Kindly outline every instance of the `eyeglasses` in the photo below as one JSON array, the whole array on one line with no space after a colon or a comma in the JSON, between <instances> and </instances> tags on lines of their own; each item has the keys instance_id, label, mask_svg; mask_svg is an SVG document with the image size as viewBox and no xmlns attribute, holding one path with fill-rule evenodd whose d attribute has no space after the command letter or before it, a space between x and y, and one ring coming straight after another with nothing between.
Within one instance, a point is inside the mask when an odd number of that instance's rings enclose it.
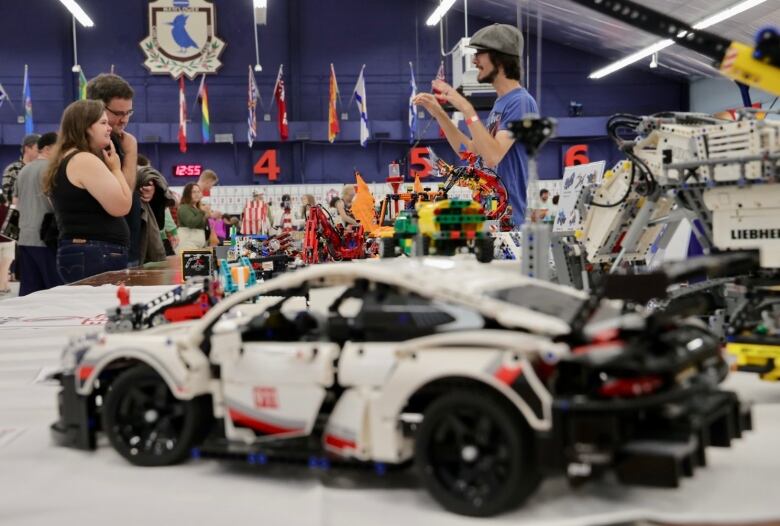
<instances>
[{"instance_id":1,"label":"eyeglasses","mask_svg":"<svg viewBox=\"0 0 780 526\"><path fill-rule=\"evenodd\" d=\"M115 111L107 107L105 109L112 114L116 116L121 118L128 117L132 116L134 112L134 109L131 109L126 112L123 112Z\"/></svg>"}]
</instances>

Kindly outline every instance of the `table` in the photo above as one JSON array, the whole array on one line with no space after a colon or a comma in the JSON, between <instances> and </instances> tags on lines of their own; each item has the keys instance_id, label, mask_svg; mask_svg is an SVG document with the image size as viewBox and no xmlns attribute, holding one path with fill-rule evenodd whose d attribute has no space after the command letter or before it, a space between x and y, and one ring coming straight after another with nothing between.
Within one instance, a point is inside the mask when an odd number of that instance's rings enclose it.
<instances>
[{"instance_id":1,"label":"table","mask_svg":"<svg viewBox=\"0 0 780 526\"><path fill-rule=\"evenodd\" d=\"M105 309L116 304L116 286L63 286L0 303L0 518L0 524L19 526L49 524L93 524L104 522L117 525L168 524L214 525L247 520L261 524L337 525L464 524L569 526L651 520L669 523L741 523L780 520L776 497L780 467L780 384L761 383L754 375L736 374L727 380L728 385L756 402L754 411L756 430L735 443L731 449L708 449L709 464L675 490L622 487L610 478L571 490L563 478L548 479L522 509L485 521L455 516L441 510L416 484L413 474L408 472L380 478L369 473L329 474L300 467L252 468L243 464L205 459L167 468L147 469L131 466L103 441L94 453L56 447L50 441L48 425L56 419L56 386L35 383L36 376L58 363L60 352L69 337L98 329ZM171 286L131 286L132 301L148 301Z\"/></svg>"}]
</instances>

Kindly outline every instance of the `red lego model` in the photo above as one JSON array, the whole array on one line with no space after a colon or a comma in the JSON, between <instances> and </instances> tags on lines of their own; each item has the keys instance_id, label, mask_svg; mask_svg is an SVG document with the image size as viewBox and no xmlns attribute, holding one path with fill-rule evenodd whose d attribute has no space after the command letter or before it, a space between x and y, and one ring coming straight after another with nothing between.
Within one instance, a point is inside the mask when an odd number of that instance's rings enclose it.
<instances>
[{"instance_id":1,"label":"red lego model","mask_svg":"<svg viewBox=\"0 0 780 526\"><path fill-rule=\"evenodd\" d=\"M329 213L318 204L310 208L306 223L302 258L305 264L311 264L329 261L338 261L366 258L364 230L363 225L356 228L351 227L335 226Z\"/></svg>"}]
</instances>

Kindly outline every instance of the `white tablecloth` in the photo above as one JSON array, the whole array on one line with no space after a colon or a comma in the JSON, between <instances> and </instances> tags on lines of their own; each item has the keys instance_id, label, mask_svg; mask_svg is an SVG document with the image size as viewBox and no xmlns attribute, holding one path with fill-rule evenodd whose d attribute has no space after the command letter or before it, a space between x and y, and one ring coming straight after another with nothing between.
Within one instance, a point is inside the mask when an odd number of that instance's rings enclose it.
<instances>
[{"instance_id":1,"label":"white tablecloth","mask_svg":"<svg viewBox=\"0 0 780 526\"><path fill-rule=\"evenodd\" d=\"M127 463L104 442L95 453L56 447L50 441L48 425L56 419L56 387L33 382L43 367L56 366L62 348L69 336L96 329L106 308L117 304L114 286L95 287L62 287L0 303L0 524L13 526L55 524L174 524L209 525L234 523L315 525L488 524L443 512L415 482L411 473L380 477L365 472L338 477L313 472L303 467L253 468L233 462L199 460L168 468L138 468ZM708 449L709 466L700 469L677 490L622 487L609 478L571 490L563 478L548 479L522 509L489 520L490 525L567 525L616 523L643 519L670 522L745 522L780 520L780 508L776 503L780 465L780 384L761 383L755 376L738 374L728 380L729 385L757 403L754 409L756 429L727 449ZM147 301L172 287L133 287L131 301Z\"/></svg>"}]
</instances>

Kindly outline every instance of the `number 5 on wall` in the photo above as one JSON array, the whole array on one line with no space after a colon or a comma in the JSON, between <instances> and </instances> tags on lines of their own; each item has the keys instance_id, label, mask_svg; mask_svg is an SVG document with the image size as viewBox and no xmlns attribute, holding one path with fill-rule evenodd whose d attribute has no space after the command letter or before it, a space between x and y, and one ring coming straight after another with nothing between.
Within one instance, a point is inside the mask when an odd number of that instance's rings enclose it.
<instances>
[{"instance_id":1,"label":"number 5 on wall","mask_svg":"<svg viewBox=\"0 0 780 526\"><path fill-rule=\"evenodd\" d=\"M275 181L277 180L281 170L277 163L277 149L271 149L265 151L254 164L253 169L253 174L258 175L266 175L269 181Z\"/></svg>"},{"instance_id":2,"label":"number 5 on wall","mask_svg":"<svg viewBox=\"0 0 780 526\"><path fill-rule=\"evenodd\" d=\"M422 179L429 176L432 170L432 166L428 157L429 152L427 147L415 147L410 150L409 161L410 176L413 178L418 177ZM412 169L416 166L422 166L422 170Z\"/></svg>"}]
</instances>

